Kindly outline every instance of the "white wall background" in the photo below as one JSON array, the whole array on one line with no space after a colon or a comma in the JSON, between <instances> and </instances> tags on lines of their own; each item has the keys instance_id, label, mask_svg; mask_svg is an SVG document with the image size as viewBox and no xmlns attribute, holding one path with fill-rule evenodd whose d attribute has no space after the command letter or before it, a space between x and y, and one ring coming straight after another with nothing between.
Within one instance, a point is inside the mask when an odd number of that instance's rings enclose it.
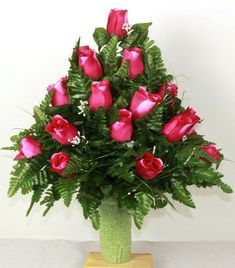
<instances>
[{"instance_id":1,"label":"white wall background","mask_svg":"<svg viewBox=\"0 0 235 268\"><path fill-rule=\"evenodd\" d=\"M105 26L109 10L114 7L129 9L129 23L145 22L152 21L151 36L161 48L164 59L169 71L175 75L181 92L185 91L184 103L195 108L199 115L205 119L200 129L200 133L205 133L206 137L216 142L230 161L224 161L221 171L225 173L225 181L235 187L235 78L235 0L196 0L132 1L114 0L92 1L64 0L58 1L7 0L1 1L0 16L0 95L0 146L9 145L9 136L16 132L16 128L29 127L33 120L31 116L24 112L21 108L31 112L33 107L44 95L47 85L55 81L66 73L68 68L68 58L78 37L82 36L82 44L93 44L92 34L95 27ZM179 214L168 207L150 214L145 221L144 227L140 232L134 227L134 240L235 240L235 194L228 196L216 189L192 189L197 207L196 211L177 204ZM11 199L6 198L10 170L13 163L11 153L4 151L1 154L0 169L0 238L11 238L16 237L46 239L64 239L85 240L98 239L97 232L92 230L91 224L83 219L80 207L75 203L68 209L59 202L46 218L41 217L43 209L37 206L27 219L25 213L31 197L18 195Z\"/></svg>"}]
</instances>

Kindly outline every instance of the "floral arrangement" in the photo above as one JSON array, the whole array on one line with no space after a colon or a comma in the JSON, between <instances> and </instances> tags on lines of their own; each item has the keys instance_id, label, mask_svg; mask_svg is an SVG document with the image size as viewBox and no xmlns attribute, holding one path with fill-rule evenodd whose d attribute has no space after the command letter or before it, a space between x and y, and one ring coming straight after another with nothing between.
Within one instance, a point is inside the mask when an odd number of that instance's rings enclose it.
<instances>
[{"instance_id":1,"label":"floral arrangement","mask_svg":"<svg viewBox=\"0 0 235 268\"><path fill-rule=\"evenodd\" d=\"M151 23L141 23L130 25L127 18L127 10L112 9L108 17L107 28L96 28L93 35L98 47L97 51L86 45L80 45L80 38L73 50L70 60L70 68L67 75L61 78L55 83L48 86L45 98L40 105L34 107L34 115L35 123L30 127L11 137L12 145L4 149L19 151L15 157L16 163L13 167L8 194L11 198L19 189L22 194L32 193L32 200L27 212L27 216L36 202L46 206L44 216L51 209L56 201L62 198L65 205L69 206L73 197L82 205L85 218L90 218L94 228L99 229L99 207L103 199L109 197L115 198L119 207L126 207L133 217L137 227L141 228L144 217L152 209L160 209L168 204L173 207L172 198L194 209L195 205L186 186L207 187L217 186L227 193L231 193L232 189L220 179L224 176L217 169L224 157L212 142L208 141L194 129L202 121L192 107L184 108L179 97L177 97L178 86L173 82L174 77L166 72L161 56L160 50L148 36L148 29Z\"/></svg>"}]
</instances>

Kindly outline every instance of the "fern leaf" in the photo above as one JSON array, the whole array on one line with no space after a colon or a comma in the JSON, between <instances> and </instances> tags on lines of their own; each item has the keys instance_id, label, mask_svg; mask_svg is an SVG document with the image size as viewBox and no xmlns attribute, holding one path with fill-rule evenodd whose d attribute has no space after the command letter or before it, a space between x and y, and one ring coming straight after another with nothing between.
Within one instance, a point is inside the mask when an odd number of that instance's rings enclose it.
<instances>
[{"instance_id":1,"label":"fern leaf","mask_svg":"<svg viewBox=\"0 0 235 268\"><path fill-rule=\"evenodd\" d=\"M139 230L140 229L141 229L143 222L144 217L147 215L150 210L153 203L153 198L150 194L142 192L137 192L134 197L137 201L137 206L136 208L132 213L134 220L135 224Z\"/></svg>"},{"instance_id":2,"label":"fern leaf","mask_svg":"<svg viewBox=\"0 0 235 268\"><path fill-rule=\"evenodd\" d=\"M187 206L194 208L195 208L195 205L191 197L191 195L190 193L183 184L182 182L174 180L175 181L171 181L172 188L173 194L172 193L173 198L186 205Z\"/></svg>"},{"instance_id":3,"label":"fern leaf","mask_svg":"<svg viewBox=\"0 0 235 268\"><path fill-rule=\"evenodd\" d=\"M63 179L58 180L58 181L55 186L56 189L62 198L63 198L65 206L67 206L68 207L70 205L72 198L73 195L77 189L79 185L79 182L73 178L67 179L61 178Z\"/></svg>"},{"instance_id":4,"label":"fern leaf","mask_svg":"<svg viewBox=\"0 0 235 268\"><path fill-rule=\"evenodd\" d=\"M39 202L42 195L45 189L44 187L37 187L34 191L34 192L31 198L31 202L29 207L26 213L26 215L27 217L30 213L34 205L34 204Z\"/></svg>"},{"instance_id":5,"label":"fern leaf","mask_svg":"<svg viewBox=\"0 0 235 268\"><path fill-rule=\"evenodd\" d=\"M119 68L115 74L115 76L117 76L123 79L127 79L129 74L129 62L127 59L124 64L121 64L123 65Z\"/></svg>"},{"instance_id":6,"label":"fern leaf","mask_svg":"<svg viewBox=\"0 0 235 268\"><path fill-rule=\"evenodd\" d=\"M227 184L223 182L220 180L218 181L218 185L222 190L223 192L228 193L233 193L233 189Z\"/></svg>"}]
</instances>

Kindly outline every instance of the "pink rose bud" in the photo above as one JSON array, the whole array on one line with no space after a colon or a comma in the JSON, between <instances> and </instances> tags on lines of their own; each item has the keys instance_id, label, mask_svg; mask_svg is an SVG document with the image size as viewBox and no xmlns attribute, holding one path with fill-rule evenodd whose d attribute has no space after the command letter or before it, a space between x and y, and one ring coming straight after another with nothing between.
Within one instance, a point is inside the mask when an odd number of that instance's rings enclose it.
<instances>
[{"instance_id":1,"label":"pink rose bud","mask_svg":"<svg viewBox=\"0 0 235 268\"><path fill-rule=\"evenodd\" d=\"M178 86L175 84L168 82L163 84L162 85L159 92L157 93L163 98L164 95L166 90L171 94L174 99L177 95L178 91Z\"/></svg>"},{"instance_id":2,"label":"pink rose bud","mask_svg":"<svg viewBox=\"0 0 235 268\"><path fill-rule=\"evenodd\" d=\"M158 93L162 98L163 100L164 95L166 90L170 93L173 98L176 98L178 91L178 86L175 84L169 82L162 84L162 85L159 92ZM170 105L172 107L174 107L174 99Z\"/></svg>"},{"instance_id":3,"label":"pink rose bud","mask_svg":"<svg viewBox=\"0 0 235 268\"><path fill-rule=\"evenodd\" d=\"M110 84L109 80L102 80L104 81L97 82L93 82L91 86L91 94L89 100L89 106L92 111L96 111L99 107L103 107L105 110L109 109L112 105L112 97L110 89Z\"/></svg>"},{"instance_id":4,"label":"pink rose bud","mask_svg":"<svg viewBox=\"0 0 235 268\"><path fill-rule=\"evenodd\" d=\"M51 157L50 161L51 167L51 171L57 173L62 176L63 174L64 169L67 167L70 159L70 155L68 153L62 152L58 152L60 153L54 153Z\"/></svg>"},{"instance_id":5,"label":"pink rose bud","mask_svg":"<svg viewBox=\"0 0 235 268\"><path fill-rule=\"evenodd\" d=\"M143 158L137 159L136 162L136 171L138 175L144 179L149 180L154 179L158 174L162 172L163 168L163 163L161 159L159 158L155 158L152 154L147 152L147 153L144 154Z\"/></svg>"},{"instance_id":6,"label":"pink rose bud","mask_svg":"<svg viewBox=\"0 0 235 268\"><path fill-rule=\"evenodd\" d=\"M20 144L20 148L19 153L15 156L14 160L18 160L24 158L30 158L39 154L42 152L42 148L39 142L33 138L29 135L26 136L21 140Z\"/></svg>"},{"instance_id":7,"label":"pink rose bud","mask_svg":"<svg viewBox=\"0 0 235 268\"><path fill-rule=\"evenodd\" d=\"M219 160L221 156L219 151L218 150L215 146L216 145L211 144L211 145L204 146L203 145L202 150L215 160ZM203 158L201 159L205 161L205 158ZM207 162L209 161L207 160L206 160Z\"/></svg>"},{"instance_id":8,"label":"pink rose bud","mask_svg":"<svg viewBox=\"0 0 235 268\"><path fill-rule=\"evenodd\" d=\"M127 59L128 61L129 59L129 78L131 78L131 79L135 77L139 74L144 74L144 65L142 59L142 51L140 48L134 47L136 48L125 49L124 52L122 62L123 65Z\"/></svg>"},{"instance_id":9,"label":"pink rose bud","mask_svg":"<svg viewBox=\"0 0 235 268\"><path fill-rule=\"evenodd\" d=\"M168 122L163 126L161 133L165 135L166 139L170 142L176 142L182 139L184 135L189 135L193 133L195 124L199 122L200 118L192 108L187 108L184 112L175 116Z\"/></svg>"},{"instance_id":10,"label":"pink rose bud","mask_svg":"<svg viewBox=\"0 0 235 268\"><path fill-rule=\"evenodd\" d=\"M117 112L119 112L119 119L110 126L110 132L112 139L119 142L123 142L130 141L132 136L133 131L132 118L132 113L129 111L125 109L121 109Z\"/></svg>"},{"instance_id":11,"label":"pink rose bud","mask_svg":"<svg viewBox=\"0 0 235 268\"><path fill-rule=\"evenodd\" d=\"M54 84L49 85L47 88L48 91L52 91L52 98L51 102L52 106L57 106L66 105L70 103L70 98L68 95L68 90L66 86L67 82L67 77L63 77Z\"/></svg>"},{"instance_id":12,"label":"pink rose bud","mask_svg":"<svg viewBox=\"0 0 235 268\"><path fill-rule=\"evenodd\" d=\"M152 111L157 103L161 101L163 99L156 93L149 93L144 87L140 86L136 92L135 92L130 105L130 109L133 115L133 119L138 119Z\"/></svg>"},{"instance_id":13,"label":"pink rose bud","mask_svg":"<svg viewBox=\"0 0 235 268\"><path fill-rule=\"evenodd\" d=\"M81 46L79 49L79 65L84 73L91 79L97 79L101 77L102 75L102 67L98 59L97 59L95 51L89 48L89 46Z\"/></svg>"},{"instance_id":14,"label":"pink rose bud","mask_svg":"<svg viewBox=\"0 0 235 268\"><path fill-rule=\"evenodd\" d=\"M127 34L127 30L125 29L128 25L128 21L127 16L128 11L127 10L123 10L111 9L110 14L109 12L107 27L107 31L109 34L110 35L115 34L118 38L122 37Z\"/></svg>"},{"instance_id":15,"label":"pink rose bud","mask_svg":"<svg viewBox=\"0 0 235 268\"><path fill-rule=\"evenodd\" d=\"M72 143L75 137L79 137L80 135L77 129L74 125L70 123L61 116L60 115L56 115L52 117L52 122L47 124L45 127L45 131L49 133L57 142L64 145L68 145Z\"/></svg>"}]
</instances>

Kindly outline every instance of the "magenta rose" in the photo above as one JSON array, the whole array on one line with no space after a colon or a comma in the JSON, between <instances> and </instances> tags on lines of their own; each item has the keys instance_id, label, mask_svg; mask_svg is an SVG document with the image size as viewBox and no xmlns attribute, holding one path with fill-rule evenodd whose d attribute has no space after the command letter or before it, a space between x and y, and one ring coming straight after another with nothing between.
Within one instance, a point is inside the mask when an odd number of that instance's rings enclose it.
<instances>
[{"instance_id":1,"label":"magenta rose","mask_svg":"<svg viewBox=\"0 0 235 268\"><path fill-rule=\"evenodd\" d=\"M216 161L220 159L221 155L219 151L215 146L216 145L212 144L210 145L204 146L203 145L202 150L215 160L216 160ZM202 160L205 160L203 157ZM207 160L206 160L207 162L209 161Z\"/></svg>"},{"instance_id":2,"label":"magenta rose","mask_svg":"<svg viewBox=\"0 0 235 268\"><path fill-rule=\"evenodd\" d=\"M45 127L45 131L49 133L55 140L61 144L66 145L67 145L71 144L74 138L80 135L79 132L76 127L61 116L60 115L56 115L52 117L52 122L47 124Z\"/></svg>"},{"instance_id":3,"label":"magenta rose","mask_svg":"<svg viewBox=\"0 0 235 268\"><path fill-rule=\"evenodd\" d=\"M143 156L143 158L137 159L136 162L136 171L138 175L144 179L149 180L156 178L158 174L162 172L163 168L163 163L161 159L159 158L154 157L152 154L147 152Z\"/></svg>"},{"instance_id":4,"label":"magenta rose","mask_svg":"<svg viewBox=\"0 0 235 268\"><path fill-rule=\"evenodd\" d=\"M35 156L41 153L42 151L42 147L38 141L30 136L31 135L27 135L21 140L20 144L20 148L19 153L15 156L14 160L18 160L24 158L30 158Z\"/></svg>"},{"instance_id":5,"label":"magenta rose","mask_svg":"<svg viewBox=\"0 0 235 268\"><path fill-rule=\"evenodd\" d=\"M161 101L163 99L156 93L149 93L144 87L140 86L136 92L135 92L133 97L131 101L130 108L131 111L133 116L133 119L138 119L152 111L157 103Z\"/></svg>"},{"instance_id":6,"label":"magenta rose","mask_svg":"<svg viewBox=\"0 0 235 268\"><path fill-rule=\"evenodd\" d=\"M110 126L110 132L112 139L119 142L123 142L130 141L132 136L133 131L132 118L132 113L129 111L125 109L121 109L117 112L119 112L119 119Z\"/></svg>"},{"instance_id":7,"label":"magenta rose","mask_svg":"<svg viewBox=\"0 0 235 268\"><path fill-rule=\"evenodd\" d=\"M84 73L91 79L97 79L101 77L102 75L102 67L98 59L97 59L95 50L90 49L89 46L81 46L79 49L79 65Z\"/></svg>"},{"instance_id":8,"label":"magenta rose","mask_svg":"<svg viewBox=\"0 0 235 268\"><path fill-rule=\"evenodd\" d=\"M189 135L193 133L195 124L199 122L200 118L192 108L187 108L184 112L175 116L168 122L163 126L161 133L165 135L166 139L170 142L176 142L182 139L184 135Z\"/></svg>"},{"instance_id":9,"label":"magenta rose","mask_svg":"<svg viewBox=\"0 0 235 268\"><path fill-rule=\"evenodd\" d=\"M110 89L110 82L107 80L102 80L104 81L97 82L93 82L91 86L91 94L89 100L89 106L92 111L96 111L99 107L102 107L107 110L108 109L112 106L112 97Z\"/></svg>"},{"instance_id":10,"label":"magenta rose","mask_svg":"<svg viewBox=\"0 0 235 268\"><path fill-rule=\"evenodd\" d=\"M64 169L67 167L70 159L70 155L68 153L62 152L58 152L60 153L55 153L51 156L50 163L51 167L51 171L57 173L62 176L63 174Z\"/></svg>"},{"instance_id":11,"label":"magenta rose","mask_svg":"<svg viewBox=\"0 0 235 268\"><path fill-rule=\"evenodd\" d=\"M157 93L163 98L166 91L168 91L174 99L175 99L177 95L178 91L178 86L175 84L169 82L162 84L162 85L159 92ZM175 107L174 106L175 101L173 100L171 104L170 105L171 107Z\"/></svg>"},{"instance_id":12,"label":"magenta rose","mask_svg":"<svg viewBox=\"0 0 235 268\"><path fill-rule=\"evenodd\" d=\"M118 38L122 37L127 34L127 32L125 28L128 26L128 22L127 15L128 11L127 10L123 10L111 9L110 14L109 12L107 27L107 31L109 35L115 34Z\"/></svg>"},{"instance_id":13,"label":"magenta rose","mask_svg":"<svg viewBox=\"0 0 235 268\"><path fill-rule=\"evenodd\" d=\"M52 106L57 106L66 105L70 103L70 98L68 95L68 90L66 86L67 82L67 77L63 77L55 83L48 86L47 89L49 92L52 91L52 98L51 102Z\"/></svg>"},{"instance_id":14,"label":"magenta rose","mask_svg":"<svg viewBox=\"0 0 235 268\"><path fill-rule=\"evenodd\" d=\"M140 74L143 74L144 72L144 65L142 59L142 51L140 48L134 47L136 48L125 49L124 52L122 62L123 65L127 59L128 61L129 59L129 78L133 78Z\"/></svg>"}]
</instances>

